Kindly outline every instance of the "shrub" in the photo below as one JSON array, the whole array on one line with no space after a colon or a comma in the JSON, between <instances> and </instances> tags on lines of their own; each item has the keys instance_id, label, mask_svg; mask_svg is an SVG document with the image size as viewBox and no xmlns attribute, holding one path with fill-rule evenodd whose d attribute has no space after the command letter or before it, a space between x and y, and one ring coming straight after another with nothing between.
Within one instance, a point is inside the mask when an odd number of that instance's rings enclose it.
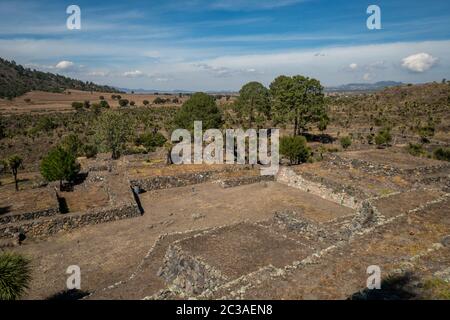
<instances>
[{"instance_id":1,"label":"shrub","mask_svg":"<svg viewBox=\"0 0 450 320\"><path fill-rule=\"evenodd\" d=\"M128 106L129 102L129 100L125 99L121 99L119 100L119 104L121 107L125 107Z\"/></svg>"},{"instance_id":2,"label":"shrub","mask_svg":"<svg viewBox=\"0 0 450 320\"><path fill-rule=\"evenodd\" d=\"M379 146L383 146L387 145L391 142L392 138L390 131L388 128L383 128L385 129L380 130L378 134L375 137L375 143Z\"/></svg>"},{"instance_id":3,"label":"shrub","mask_svg":"<svg viewBox=\"0 0 450 320\"><path fill-rule=\"evenodd\" d=\"M311 155L311 151L307 144L306 138L302 136L295 136L293 137L282 137L280 140L280 152L284 157L288 158L291 164L298 164L303 163L308 161Z\"/></svg>"},{"instance_id":4,"label":"shrub","mask_svg":"<svg viewBox=\"0 0 450 320\"><path fill-rule=\"evenodd\" d=\"M110 108L110 106L106 100L101 100L99 104L101 108L106 108L106 109Z\"/></svg>"},{"instance_id":5,"label":"shrub","mask_svg":"<svg viewBox=\"0 0 450 320\"><path fill-rule=\"evenodd\" d=\"M158 97L154 99L153 103L158 104L163 104L167 101L166 100L160 97Z\"/></svg>"},{"instance_id":6,"label":"shrub","mask_svg":"<svg viewBox=\"0 0 450 320\"><path fill-rule=\"evenodd\" d=\"M352 139L348 136L344 137L343 136L340 140L340 143L343 149L346 149L351 146L352 142Z\"/></svg>"},{"instance_id":7,"label":"shrub","mask_svg":"<svg viewBox=\"0 0 450 320\"><path fill-rule=\"evenodd\" d=\"M98 151L96 146L91 144L88 144L83 146L83 151L84 155L88 158L94 158L97 154Z\"/></svg>"},{"instance_id":8,"label":"shrub","mask_svg":"<svg viewBox=\"0 0 450 320\"><path fill-rule=\"evenodd\" d=\"M91 105L90 106L90 101L86 100L85 100L83 104L84 108L89 109Z\"/></svg>"},{"instance_id":9,"label":"shrub","mask_svg":"<svg viewBox=\"0 0 450 320\"><path fill-rule=\"evenodd\" d=\"M15 300L21 297L24 292L28 287L31 278L30 273L31 275L30 261L21 255L14 253L0 253L0 300Z\"/></svg>"},{"instance_id":10,"label":"shrub","mask_svg":"<svg viewBox=\"0 0 450 320\"><path fill-rule=\"evenodd\" d=\"M147 152L155 151L156 147L160 147L164 146L164 145L167 140L162 134L158 132L156 133L150 132L152 133L145 133L139 136L136 140L136 144L138 145L142 145L146 148Z\"/></svg>"},{"instance_id":11,"label":"shrub","mask_svg":"<svg viewBox=\"0 0 450 320\"><path fill-rule=\"evenodd\" d=\"M105 98L102 94L99 98L100 100L104 100Z\"/></svg>"},{"instance_id":12,"label":"shrub","mask_svg":"<svg viewBox=\"0 0 450 320\"><path fill-rule=\"evenodd\" d=\"M149 105L149 101L147 100L143 100L143 102L144 106L145 106Z\"/></svg>"},{"instance_id":13,"label":"shrub","mask_svg":"<svg viewBox=\"0 0 450 320\"><path fill-rule=\"evenodd\" d=\"M82 102L72 102L72 106L76 111L80 111L82 110L84 105L83 104Z\"/></svg>"},{"instance_id":14,"label":"shrub","mask_svg":"<svg viewBox=\"0 0 450 320\"><path fill-rule=\"evenodd\" d=\"M135 102L133 101L131 101L130 104L131 106L135 106Z\"/></svg>"},{"instance_id":15,"label":"shrub","mask_svg":"<svg viewBox=\"0 0 450 320\"><path fill-rule=\"evenodd\" d=\"M439 148L434 151L434 157L438 160L446 161L450 161L450 148Z\"/></svg>"},{"instance_id":16,"label":"shrub","mask_svg":"<svg viewBox=\"0 0 450 320\"><path fill-rule=\"evenodd\" d=\"M420 156L425 154L426 153L422 146L423 145L410 143L409 144L407 148L408 153L414 156Z\"/></svg>"}]
</instances>

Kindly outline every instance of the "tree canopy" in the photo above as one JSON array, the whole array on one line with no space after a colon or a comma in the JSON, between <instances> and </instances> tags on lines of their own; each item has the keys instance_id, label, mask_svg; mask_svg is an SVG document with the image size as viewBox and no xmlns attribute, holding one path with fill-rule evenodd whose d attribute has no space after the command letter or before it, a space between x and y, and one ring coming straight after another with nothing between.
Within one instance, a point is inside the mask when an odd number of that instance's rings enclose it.
<instances>
[{"instance_id":1,"label":"tree canopy","mask_svg":"<svg viewBox=\"0 0 450 320\"><path fill-rule=\"evenodd\" d=\"M270 84L270 90L273 101L273 117L276 123L294 123L294 135L298 135L307 130L307 126L312 123L322 122L321 127L327 119L323 90L319 80L298 75L293 77L283 76L278 77Z\"/></svg>"},{"instance_id":2,"label":"tree canopy","mask_svg":"<svg viewBox=\"0 0 450 320\"><path fill-rule=\"evenodd\" d=\"M239 92L239 97L235 104L235 111L240 123L248 128L252 128L255 123L260 127L266 120L270 119L270 112L271 108L270 103L270 91L259 82L249 82L243 86Z\"/></svg>"},{"instance_id":3,"label":"tree canopy","mask_svg":"<svg viewBox=\"0 0 450 320\"><path fill-rule=\"evenodd\" d=\"M175 116L174 123L177 128L193 130L194 125L194 121L202 121L204 130L215 128L220 128L223 122L222 119L222 113L216 104L213 97L204 93L194 93L191 98L184 103Z\"/></svg>"}]
</instances>

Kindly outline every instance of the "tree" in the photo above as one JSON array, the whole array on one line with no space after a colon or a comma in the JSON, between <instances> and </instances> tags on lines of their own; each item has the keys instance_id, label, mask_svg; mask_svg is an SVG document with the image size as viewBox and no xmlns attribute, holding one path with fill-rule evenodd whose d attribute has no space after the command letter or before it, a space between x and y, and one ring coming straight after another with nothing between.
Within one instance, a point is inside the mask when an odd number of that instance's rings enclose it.
<instances>
[{"instance_id":1,"label":"tree","mask_svg":"<svg viewBox=\"0 0 450 320\"><path fill-rule=\"evenodd\" d=\"M76 158L73 154L62 147L58 146L49 151L49 152L43 159L41 163L40 170L42 175L46 180L51 181L59 181L60 185L60 189L62 191L63 181L67 181L71 183L75 180L80 170L80 165L76 162Z\"/></svg>"},{"instance_id":2,"label":"tree","mask_svg":"<svg viewBox=\"0 0 450 320\"><path fill-rule=\"evenodd\" d=\"M245 123L248 128L251 128L255 122L260 126L265 121L270 118L270 97L269 90L260 83L258 82L249 82L243 86L239 92L239 97L235 105L235 110L242 125Z\"/></svg>"},{"instance_id":3,"label":"tree","mask_svg":"<svg viewBox=\"0 0 450 320\"><path fill-rule=\"evenodd\" d=\"M10 253L4 252L0 254L0 300L15 300L20 298L29 285L31 278L31 273L30 260L17 253Z\"/></svg>"},{"instance_id":4,"label":"tree","mask_svg":"<svg viewBox=\"0 0 450 320\"><path fill-rule=\"evenodd\" d=\"M303 163L308 161L311 155L311 150L307 144L306 138L302 136L296 136L292 137L286 136L280 139L280 153L287 158L288 158L291 164L298 164Z\"/></svg>"},{"instance_id":5,"label":"tree","mask_svg":"<svg viewBox=\"0 0 450 320\"><path fill-rule=\"evenodd\" d=\"M79 139L78 135L72 133L68 135L63 138L60 144L61 147L70 153L75 157L80 156L82 153L83 148L83 144L81 140Z\"/></svg>"},{"instance_id":6,"label":"tree","mask_svg":"<svg viewBox=\"0 0 450 320\"><path fill-rule=\"evenodd\" d=\"M15 187L16 191L19 191L18 184L18 177L17 179L19 169L22 168L23 160L20 156L16 155L13 155L6 160L6 164L7 166L10 170L13 176L15 184Z\"/></svg>"},{"instance_id":7,"label":"tree","mask_svg":"<svg viewBox=\"0 0 450 320\"><path fill-rule=\"evenodd\" d=\"M213 97L204 93L194 93L192 97L183 104L174 117L174 124L179 128L193 130L194 125L194 121L202 121L203 129L204 130L215 128L219 128L222 124L222 112L217 106Z\"/></svg>"},{"instance_id":8,"label":"tree","mask_svg":"<svg viewBox=\"0 0 450 320\"><path fill-rule=\"evenodd\" d=\"M119 102L119 104L121 107L125 107L129 104L129 100L125 99L120 99Z\"/></svg>"},{"instance_id":9,"label":"tree","mask_svg":"<svg viewBox=\"0 0 450 320\"><path fill-rule=\"evenodd\" d=\"M307 129L308 124L320 121L326 116L326 111L324 99L323 88L318 80L298 75L293 77L283 76L278 77L270 84L270 90L273 101L273 114L275 122L280 123L294 123L294 128L293 132L294 136L299 134Z\"/></svg>"},{"instance_id":10,"label":"tree","mask_svg":"<svg viewBox=\"0 0 450 320\"><path fill-rule=\"evenodd\" d=\"M126 142L132 137L133 133L133 126L132 121L121 112L107 111L102 114L97 123L98 130L97 137L99 141L105 145L108 150L112 151L112 159L118 159L121 153L124 149Z\"/></svg>"}]
</instances>

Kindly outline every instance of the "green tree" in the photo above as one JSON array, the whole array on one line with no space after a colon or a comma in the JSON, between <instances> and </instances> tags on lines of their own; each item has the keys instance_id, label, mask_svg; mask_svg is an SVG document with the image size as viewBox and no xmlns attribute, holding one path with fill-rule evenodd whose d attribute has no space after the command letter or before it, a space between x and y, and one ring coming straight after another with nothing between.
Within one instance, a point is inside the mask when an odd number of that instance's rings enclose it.
<instances>
[{"instance_id":1,"label":"green tree","mask_svg":"<svg viewBox=\"0 0 450 320\"><path fill-rule=\"evenodd\" d=\"M235 110L240 123L251 129L256 122L260 126L268 119L270 118L270 94L268 89L258 82L249 82L243 86L239 92L239 96L235 104Z\"/></svg>"},{"instance_id":2,"label":"green tree","mask_svg":"<svg viewBox=\"0 0 450 320\"><path fill-rule=\"evenodd\" d=\"M174 118L174 124L179 128L187 129L193 131L194 121L202 121L203 126L203 130L214 128L220 128L223 122L222 119L222 112L217 106L213 97L204 93L194 93L190 99L183 103L182 107L179 109Z\"/></svg>"},{"instance_id":3,"label":"green tree","mask_svg":"<svg viewBox=\"0 0 450 320\"><path fill-rule=\"evenodd\" d=\"M15 184L15 187L16 191L19 191L18 184L18 172L20 168L22 168L23 163L23 159L19 156L17 155L13 155L6 160L6 164L13 176Z\"/></svg>"},{"instance_id":4,"label":"green tree","mask_svg":"<svg viewBox=\"0 0 450 320\"><path fill-rule=\"evenodd\" d=\"M307 144L306 138L302 136L295 136L293 137L287 136L280 138L280 154L289 159L291 164L298 164L303 163L308 161L311 155L311 150Z\"/></svg>"},{"instance_id":5,"label":"green tree","mask_svg":"<svg viewBox=\"0 0 450 320\"><path fill-rule=\"evenodd\" d=\"M129 100L125 99L121 99L119 100L119 104L121 107L125 107L128 106L129 102Z\"/></svg>"},{"instance_id":6,"label":"green tree","mask_svg":"<svg viewBox=\"0 0 450 320\"><path fill-rule=\"evenodd\" d=\"M97 123L98 132L97 133L97 138L106 148L112 152L112 159L118 159L125 148L125 145L132 136L133 134L133 124L130 118L123 113L118 112L112 111L107 111L100 116Z\"/></svg>"},{"instance_id":7,"label":"green tree","mask_svg":"<svg viewBox=\"0 0 450 320\"><path fill-rule=\"evenodd\" d=\"M293 77L283 76L278 77L270 84L270 90L273 101L273 116L276 123L294 123L293 135L298 135L307 129L307 125L320 121L326 117L326 111L323 88L318 80L298 75Z\"/></svg>"},{"instance_id":8,"label":"green tree","mask_svg":"<svg viewBox=\"0 0 450 320\"><path fill-rule=\"evenodd\" d=\"M63 185L63 181L67 181L70 183L72 183L78 174L80 170L80 165L76 162L76 158L73 154L62 147L58 146L49 151L49 152L42 160L40 168L41 173L44 178L49 181L60 181L60 191Z\"/></svg>"},{"instance_id":9,"label":"green tree","mask_svg":"<svg viewBox=\"0 0 450 320\"><path fill-rule=\"evenodd\" d=\"M63 138L60 144L61 147L76 157L80 156L82 153L83 148L83 144L81 140L79 139L78 135L72 133L68 135Z\"/></svg>"},{"instance_id":10,"label":"green tree","mask_svg":"<svg viewBox=\"0 0 450 320\"><path fill-rule=\"evenodd\" d=\"M349 136L345 136L340 139L340 143L343 149L346 149L350 147L352 143L352 139Z\"/></svg>"},{"instance_id":11,"label":"green tree","mask_svg":"<svg viewBox=\"0 0 450 320\"><path fill-rule=\"evenodd\" d=\"M30 260L16 253L2 252L4 253L0 253L0 300L15 300L20 298L28 287L31 279L31 273Z\"/></svg>"}]
</instances>

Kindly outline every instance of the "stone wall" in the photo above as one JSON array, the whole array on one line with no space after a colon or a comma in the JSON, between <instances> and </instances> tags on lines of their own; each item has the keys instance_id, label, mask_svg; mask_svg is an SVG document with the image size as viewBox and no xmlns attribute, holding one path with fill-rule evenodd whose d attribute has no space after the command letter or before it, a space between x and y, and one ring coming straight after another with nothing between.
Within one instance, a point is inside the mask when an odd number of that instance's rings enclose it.
<instances>
[{"instance_id":1,"label":"stone wall","mask_svg":"<svg viewBox=\"0 0 450 320\"><path fill-rule=\"evenodd\" d=\"M85 213L76 213L60 214L31 221L26 221L19 223L14 223L0 227L0 238L7 238L14 237L15 234L22 233L31 238L39 238L55 234L61 231L66 231L84 226L119 220L141 216L141 212L136 204L125 204L120 206L109 208L94 209Z\"/></svg>"},{"instance_id":2,"label":"stone wall","mask_svg":"<svg viewBox=\"0 0 450 320\"><path fill-rule=\"evenodd\" d=\"M326 185L325 182L321 183L309 180L302 176L294 172L291 168L285 167L281 167L276 177L276 181L287 185L313 194L322 198L356 210L358 207L358 203L362 200L360 195L353 194L347 191L345 186L337 185Z\"/></svg>"},{"instance_id":3,"label":"stone wall","mask_svg":"<svg viewBox=\"0 0 450 320\"><path fill-rule=\"evenodd\" d=\"M213 176L215 172L208 171L203 172L184 174L172 176L155 176L150 178L130 180L131 187L138 187L143 190L147 191L173 188L202 183L209 181Z\"/></svg>"},{"instance_id":4,"label":"stone wall","mask_svg":"<svg viewBox=\"0 0 450 320\"><path fill-rule=\"evenodd\" d=\"M219 185L224 188L228 188L235 187L242 185L254 184L255 183L273 181L275 180L275 176L267 176L257 175L259 176L240 177L222 180L219 180Z\"/></svg>"},{"instance_id":5,"label":"stone wall","mask_svg":"<svg viewBox=\"0 0 450 320\"><path fill-rule=\"evenodd\" d=\"M21 221L32 220L40 218L53 216L58 214L59 212L59 208L58 206L56 207L50 208L43 210L38 211L21 213L17 214L0 217L0 225L4 224L13 223Z\"/></svg>"},{"instance_id":6,"label":"stone wall","mask_svg":"<svg viewBox=\"0 0 450 320\"><path fill-rule=\"evenodd\" d=\"M212 290L228 281L219 271L185 252L175 244L171 244L168 249L162 266L158 272L158 276L162 277L166 282L170 283L173 288L178 291L189 296L201 294L207 290Z\"/></svg>"}]
</instances>

